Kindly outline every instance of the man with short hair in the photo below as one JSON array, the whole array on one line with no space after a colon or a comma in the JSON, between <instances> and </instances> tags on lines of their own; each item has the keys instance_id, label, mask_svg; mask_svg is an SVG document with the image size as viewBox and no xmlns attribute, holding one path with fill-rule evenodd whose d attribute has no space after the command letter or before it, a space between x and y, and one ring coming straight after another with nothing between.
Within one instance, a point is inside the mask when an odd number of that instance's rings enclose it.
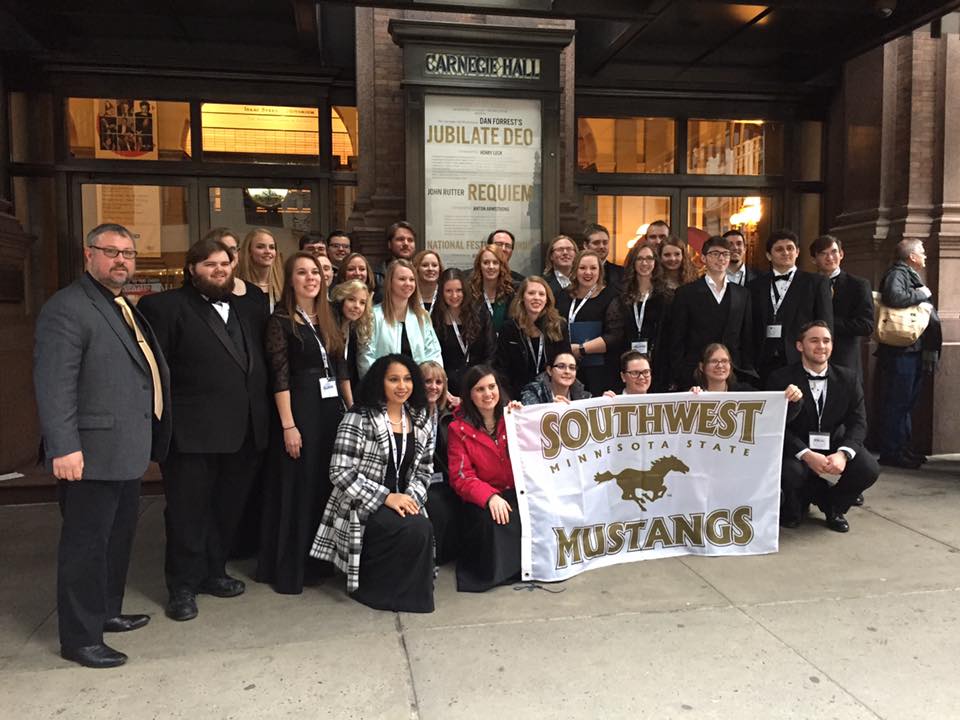
<instances>
[{"instance_id":1,"label":"man with short hair","mask_svg":"<svg viewBox=\"0 0 960 720\"><path fill-rule=\"evenodd\" d=\"M183 287L144 297L139 305L154 327L173 377L173 436L169 454L161 467L165 492L166 561L165 572L169 596L166 615L180 622L197 616L196 593L204 593L220 597L232 597L244 593L244 583L227 575L225 564L268 438L269 409L266 364L263 351L266 308L259 304L237 302L233 294L233 267L227 247L217 240L210 239L197 241L186 253L185 281Z\"/></svg>"},{"instance_id":2,"label":"man with short hair","mask_svg":"<svg viewBox=\"0 0 960 720\"><path fill-rule=\"evenodd\" d=\"M352 243L352 238L345 230L335 230L330 233L327 239L326 245L327 249L327 255L330 259L335 271L339 270L340 266L351 253Z\"/></svg>"},{"instance_id":3,"label":"man with short hair","mask_svg":"<svg viewBox=\"0 0 960 720\"><path fill-rule=\"evenodd\" d=\"M623 290L624 268L608 260L610 245L610 234L606 227L592 222L585 227L583 233L583 250L593 250L599 255L603 270L606 285L614 288L618 294Z\"/></svg>"},{"instance_id":4,"label":"man with short hair","mask_svg":"<svg viewBox=\"0 0 960 720\"><path fill-rule=\"evenodd\" d=\"M732 229L723 233L722 237L727 240L730 246L731 257L727 272L728 279L734 284L745 287L759 274L746 263L746 246L745 237L740 229Z\"/></svg>"},{"instance_id":5,"label":"man with short hair","mask_svg":"<svg viewBox=\"0 0 960 720\"><path fill-rule=\"evenodd\" d=\"M774 370L799 361L799 352L793 339L799 336L799 328L814 320L823 320L833 332L833 311L828 280L818 275L797 269L799 248L797 235L787 229L773 232L766 242L767 256L773 271L761 275L749 283L748 288L752 296L754 327L755 355L761 383L766 384L767 379Z\"/></svg>"},{"instance_id":6,"label":"man with short hair","mask_svg":"<svg viewBox=\"0 0 960 720\"><path fill-rule=\"evenodd\" d=\"M326 256L326 245L324 237L321 234L313 232L302 235L299 241L299 250L303 252L307 252L311 254L315 257Z\"/></svg>"},{"instance_id":7,"label":"man with short hair","mask_svg":"<svg viewBox=\"0 0 960 720\"><path fill-rule=\"evenodd\" d=\"M722 343L729 349L734 368L738 375L753 376L752 312L750 295L747 290L728 281L726 271L730 258L729 241L713 235L703 244L702 252L706 267L705 278L681 286L675 292L670 315L670 349L668 359L672 383L679 391L685 391L695 384L694 371L701 360L704 349L711 343Z\"/></svg>"},{"instance_id":8,"label":"man with short hair","mask_svg":"<svg viewBox=\"0 0 960 720\"><path fill-rule=\"evenodd\" d=\"M926 303L931 314L927 328L916 342L906 347L897 347L880 343L876 354L881 375L881 399L880 464L916 470L926 459L925 455L910 448L912 429L911 414L919 396L925 371L931 373L935 371L942 345L942 332L939 318L931 302L932 292L925 284L919 273L925 268L926 256L923 242L916 239L903 239L896 246L896 261L880 280L880 291L883 304L891 308L904 308Z\"/></svg>"},{"instance_id":9,"label":"man with short hair","mask_svg":"<svg viewBox=\"0 0 960 720\"><path fill-rule=\"evenodd\" d=\"M150 323L122 293L123 286L134 277L136 252L132 234L120 224L100 224L87 234L84 250L86 272L78 280L54 295L41 309L35 330L34 381L42 442L41 456L56 479L62 521L57 563L57 610L62 657L87 667L102 668L122 665L128 657L103 643L103 632L133 631L149 623L149 615L122 615L125 582L138 517L141 479L150 460L163 460L169 443L171 418L168 368Z\"/></svg>"},{"instance_id":10,"label":"man with short hair","mask_svg":"<svg viewBox=\"0 0 960 720\"><path fill-rule=\"evenodd\" d=\"M849 525L844 515L860 495L875 482L879 474L877 462L862 446L866 435L866 419L863 390L852 370L831 363L832 335L826 322L818 320L802 325L795 341L799 361L777 370L769 377L768 390L784 390L792 384L801 389L803 397L789 406L785 432L781 476L781 501L780 524L793 529L799 525L810 503L816 504L825 515L827 527L837 532L848 532Z\"/></svg>"},{"instance_id":11,"label":"man with short hair","mask_svg":"<svg viewBox=\"0 0 960 720\"><path fill-rule=\"evenodd\" d=\"M658 247L670 236L670 227L667 222L661 220L657 220L650 223L644 236L643 240L650 242Z\"/></svg>"},{"instance_id":12,"label":"man with short hair","mask_svg":"<svg viewBox=\"0 0 960 720\"><path fill-rule=\"evenodd\" d=\"M401 220L394 223L388 227L385 234L388 257L383 261L375 272L376 285L378 297L382 290L387 267L393 260L400 259L411 261L416 252L416 233L411 224L405 220Z\"/></svg>"},{"instance_id":13,"label":"man with short hair","mask_svg":"<svg viewBox=\"0 0 960 720\"><path fill-rule=\"evenodd\" d=\"M809 250L819 273L830 282L834 320L833 350L831 360L833 364L852 369L862 384L861 338L871 336L874 328L874 308L870 284L866 279L852 275L841 269L841 263L844 257L841 240L828 234L819 237L811 243Z\"/></svg>"},{"instance_id":14,"label":"man with short hair","mask_svg":"<svg viewBox=\"0 0 960 720\"><path fill-rule=\"evenodd\" d=\"M485 241L488 246L494 246L498 248L509 266L511 258L515 248L515 236L509 230L501 229L497 229L490 233ZM517 285L523 282L525 276L511 268L510 272L513 283Z\"/></svg>"}]
</instances>

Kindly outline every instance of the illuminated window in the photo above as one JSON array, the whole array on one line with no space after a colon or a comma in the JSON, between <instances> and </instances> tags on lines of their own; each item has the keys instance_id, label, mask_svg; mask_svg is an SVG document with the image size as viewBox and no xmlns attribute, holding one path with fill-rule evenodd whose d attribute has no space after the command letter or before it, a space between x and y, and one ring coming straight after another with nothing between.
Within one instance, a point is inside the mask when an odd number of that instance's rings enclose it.
<instances>
[{"instance_id":1,"label":"illuminated window","mask_svg":"<svg viewBox=\"0 0 960 720\"><path fill-rule=\"evenodd\" d=\"M578 118L578 170L586 172L611 173L660 173L667 174L675 172L675 121L667 118L588 118Z\"/></svg>"},{"instance_id":2,"label":"illuminated window","mask_svg":"<svg viewBox=\"0 0 960 720\"><path fill-rule=\"evenodd\" d=\"M630 249L646 231L650 223L659 220L670 222L671 199L664 196L613 195L587 195L584 200L587 222L595 222L609 229L611 237L610 259L618 264L622 263Z\"/></svg>"},{"instance_id":3,"label":"illuminated window","mask_svg":"<svg viewBox=\"0 0 960 720\"><path fill-rule=\"evenodd\" d=\"M332 165L333 169L357 170L357 164L359 152L358 123L358 115L356 107L344 106L332 106L331 111L332 149Z\"/></svg>"},{"instance_id":4,"label":"illuminated window","mask_svg":"<svg viewBox=\"0 0 960 720\"><path fill-rule=\"evenodd\" d=\"M201 107L203 159L237 162L262 163L295 163L316 162L319 158L318 108L235 104L204 103Z\"/></svg>"},{"instance_id":5,"label":"illuminated window","mask_svg":"<svg viewBox=\"0 0 960 720\"><path fill-rule=\"evenodd\" d=\"M689 120L688 126L687 172L695 174L747 176L770 175L780 175L783 171L783 123L758 120Z\"/></svg>"},{"instance_id":6,"label":"illuminated window","mask_svg":"<svg viewBox=\"0 0 960 720\"><path fill-rule=\"evenodd\" d=\"M253 227L265 227L271 230L277 241L279 251L285 257L297 251L300 237L313 229L313 194L309 188L289 188L281 186L268 187L209 187L209 204L210 210L209 223L211 227L228 227L236 233L240 241Z\"/></svg>"},{"instance_id":7,"label":"illuminated window","mask_svg":"<svg viewBox=\"0 0 960 720\"><path fill-rule=\"evenodd\" d=\"M188 103L161 101L144 98L68 98L67 103L67 131L71 157L119 160L185 160L190 158L190 112Z\"/></svg>"}]
</instances>

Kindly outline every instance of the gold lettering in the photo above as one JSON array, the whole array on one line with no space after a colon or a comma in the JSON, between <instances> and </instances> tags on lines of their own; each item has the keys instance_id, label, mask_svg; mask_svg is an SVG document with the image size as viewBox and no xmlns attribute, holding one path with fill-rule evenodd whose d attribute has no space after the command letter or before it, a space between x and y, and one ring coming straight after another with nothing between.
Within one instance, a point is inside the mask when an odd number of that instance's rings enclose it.
<instances>
[{"instance_id":1,"label":"gold lettering","mask_svg":"<svg viewBox=\"0 0 960 720\"><path fill-rule=\"evenodd\" d=\"M650 527L643 545L644 550L653 549L656 543L660 543L663 548L670 547L674 544L664 518L660 516L656 516L652 520Z\"/></svg>"},{"instance_id":2,"label":"gold lettering","mask_svg":"<svg viewBox=\"0 0 960 720\"><path fill-rule=\"evenodd\" d=\"M677 545L686 545L702 547L704 543L703 538L703 513L695 513L689 516L681 515L674 515L670 516L673 521L673 531L674 539Z\"/></svg>"},{"instance_id":3,"label":"gold lettering","mask_svg":"<svg viewBox=\"0 0 960 720\"><path fill-rule=\"evenodd\" d=\"M554 412L547 412L542 416L540 427L542 454L545 459L553 459L559 454L561 447L558 426L558 413Z\"/></svg>"},{"instance_id":4,"label":"gold lettering","mask_svg":"<svg viewBox=\"0 0 960 720\"><path fill-rule=\"evenodd\" d=\"M562 569L567 567L568 563L578 564L583 562L583 558L581 552L581 537L583 533L583 528L577 527L572 530L570 536L567 535L565 528L559 527L554 527L553 530L557 539L557 569Z\"/></svg>"},{"instance_id":5,"label":"gold lettering","mask_svg":"<svg viewBox=\"0 0 960 720\"><path fill-rule=\"evenodd\" d=\"M732 521L735 531L733 540L735 544L743 546L747 545L754 539L754 530L752 526L752 508L749 506L742 506L735 509L732 517Z\"/></svg>"}]
</instances>

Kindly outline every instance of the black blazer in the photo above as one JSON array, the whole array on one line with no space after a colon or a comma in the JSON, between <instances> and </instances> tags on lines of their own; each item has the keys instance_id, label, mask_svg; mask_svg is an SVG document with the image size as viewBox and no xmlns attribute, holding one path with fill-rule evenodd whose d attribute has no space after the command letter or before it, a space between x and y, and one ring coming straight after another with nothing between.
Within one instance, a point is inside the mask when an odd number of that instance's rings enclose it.
<instances>
[{"instance_id":1,"label":"black blazer","mask_svg":"<svg viewBox=\"0 0 960 720\"><path fill-rule=\"evenodd\" d=\"M830 453L834 452L841 446L849 447L858 453L865 452L863 445L866 435L866 418L863 392L861 384L851 369L830 364L827 371L826 399L820 425L820 431L830 433ZM784 441L784 455L794 455L809 446L809 433L818 431L817 413L806 371L799 362L779 369L770 374L767 385L768 390L783 390L790 384L796 385L803 393L803 399L789 405Z\"/></svg>"},{"instance_id":2,"label":"black blazer","mask_svg":"<svg viewBox=\"0 0 960 720\"><path fill-rule=\"evenodd\" d=\"M264 354L265 307L258 303L231 300L231 313L235 313L243 331L247 362L243 364L217 311L191 286L186 286L142 298L138 306L153 326L171 372L173 416L173 449L183 453L231 453L239 450L250 430L256 449L267 447L270 409L267 369Z\"/></svg>"},{"instance_id":3,"label":"black blazer","mask_svg":"<svg viewBox=\"0 0 960 720\"><path fill-rule=\"evenodd\" d=\"M800 356L795 344L799 330L804 324L816 320L825 321L833 333L834 327L833 307L829 282L822 276L797 269L779 310L776 324L782 325L781 343L783 347L782 353L788 364L800 362ZM752 297L754 325L753 335L755 343L757 362L761 364L766 357L770 355L776 341L765 342L767 325L775 324L770 294L773 272L768 272L753 280L748 287Z\"/></svg>"},{"instance_id":4,"label":"black blazer","mask_svg":"<svg viewBox=\"0 0 960 720\"><path fill-rule=\"evenodd\" d=\"M604 277L606 285L615 289L618 295L622 292L624 284L624 268L610 261L604 262Z\"/></svg>"},{"instance_id":5,"label":"black blazer","mask_svg":"<svg viewBox=\"0 0 960 720\"><path fill-rule=\"evenodd\" d=\"M745 264L744 267L745 271L744 278L744 283L741 287L746 287L754 280L762 274L754 268L747 264Z\"/></svg>"},{"instance_id":6,"label":"black blazer","mask_svg":"<svg viewBox=\"0 0 960 720\"><path fill-rule=\"evenodd\" d=\"M707 345L717 342L723 343L730 351L735 372L742 377L755 376L752 335L752 311L750 294L742 287L728 282L722 303L718 305L705 279L700 279L677 288L670 310L668 335L669 341L669 365L673 383L680 389L685 390L693 384L693 373L698 364ZM725 308L727 313L725 322L718 322Z\"/></svg>"},{"instance_id":7,"label":"black blazer","mask_svg":"<svg viewBox=\"0 0 960 720\"><path fill-rule=\"evenodd\" d=\"M512 318L508 318L499 334L496 353L494 359L494 366L509 389L511 399L519 400L523 387L535 378L539 373L535 367L536 357L531 357L524 333ZM548 362L551 356L561 352L571 353L568 327L565 320L561 320L562 336L559 341L546 341L543 357L543 363Z\"/></svg>"},{"instance_id":8,"label":"black blazer","mask_svg":"<svg viewBox=\"0 0 960 720\"><path fill-rule=\"evenodd\" d=\"M841 270L838 276L831 280L833 298L832 303L834 318L833 350L830 363L854 370L858 377L862 377L860 350L862 337L869 337L874 331L874 307L871 288L867 280Z\"/></svg>"}]
</instances>

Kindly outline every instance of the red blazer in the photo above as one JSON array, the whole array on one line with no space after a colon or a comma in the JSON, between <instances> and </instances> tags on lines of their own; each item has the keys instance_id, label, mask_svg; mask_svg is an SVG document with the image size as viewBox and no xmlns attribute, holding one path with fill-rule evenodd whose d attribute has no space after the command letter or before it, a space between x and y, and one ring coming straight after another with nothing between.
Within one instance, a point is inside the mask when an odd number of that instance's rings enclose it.
<instances>
[{"instance_id":1,"label":"red blazer","mask_svg":"<svg viewBox=\"0 0 960 720\"><path fill-rule=\"evenodd\" d=\"M449 482L456 493L465 501L485 508L491 496L514 488L514 479L508 452L504 418L500 418L496 433L498 444L485 432L477 429L465 419L459 407L448 429L448 440Z\"/></svg>"}]
</instances>

